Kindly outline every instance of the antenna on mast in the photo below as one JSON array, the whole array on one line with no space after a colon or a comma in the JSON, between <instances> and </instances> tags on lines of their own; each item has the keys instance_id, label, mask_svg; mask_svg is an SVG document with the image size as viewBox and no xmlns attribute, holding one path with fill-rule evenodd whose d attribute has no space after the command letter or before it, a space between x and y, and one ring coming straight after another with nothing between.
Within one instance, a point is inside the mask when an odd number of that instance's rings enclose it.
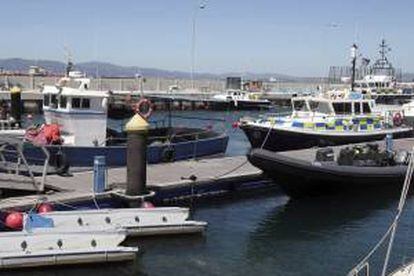
<instances>
[{"instance_id":1,"label":"antenna on mast","mask_svg":"<svg viewBox=\"0 0 414 276\"><path fill-rule=\"evenodd\" d=\"M69 72L72 71L74 65L73 62L73 57L72 52L71 52L69 47L65 44L64 47L64 52L65 58L67 62L65 74L66 77L69 77Z\"/></svg>"}]
</instances>

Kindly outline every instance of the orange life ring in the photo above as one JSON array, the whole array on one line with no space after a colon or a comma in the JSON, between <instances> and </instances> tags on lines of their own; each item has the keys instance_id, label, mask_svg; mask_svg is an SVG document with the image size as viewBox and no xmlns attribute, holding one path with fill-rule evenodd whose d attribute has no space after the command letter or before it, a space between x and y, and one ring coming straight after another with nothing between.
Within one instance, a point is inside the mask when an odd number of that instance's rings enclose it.
<instances>
[{"instance_id":1,"label":"orange life ring","mask_svg":"<svg viewBox=\"0 0 414 276\"><path fill-rule=\"evenodd\" d=\"M393 124L396 126L401 126L403 122L401 113L400 112L396 112L393 117Z\"/></svg>"},{"instance_id":2,"label":"orange life ring","mask_svg":"<svg viewBox=\"0 0 414 276\"><path fill-rule=\"evenodd\" d=\"M134 111L142 116L143 118L148 119L151 115L153 111L153 107L151 102L149 99L143 98L139 100L138 103L133 106Z\"/></svg>"}]
</instances>

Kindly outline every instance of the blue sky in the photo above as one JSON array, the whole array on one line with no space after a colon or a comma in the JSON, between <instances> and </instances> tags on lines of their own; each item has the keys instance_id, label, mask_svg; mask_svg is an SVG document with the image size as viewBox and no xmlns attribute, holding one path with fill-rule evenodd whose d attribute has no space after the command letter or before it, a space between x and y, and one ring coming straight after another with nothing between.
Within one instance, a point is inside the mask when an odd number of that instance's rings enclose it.
<instances>
[{"instance_id":1,"label":"blue sky","mask_svg":"<svg viewBox=\"0 0 414 276\"><path fill-rule=\"evenodd\" d=\"M390 55L391 60L405 71L414 72L414 64L412 28L414 24L414 1L356 0L339 1L305 0L208 0L205 9L198 11L196 18L196 71L217 73L232 72L272 72L303 76L326 76L330 65L343 65L349 61L349 47L356 40L363 54L370 57L377 56L377 46L383 37L387 39L393 50ZM2 13L0 20L2 41L0 58L18 57L40 59L64 60L64 45L68 45L73 53L75 62L98 60L124 65L133 65L173 70L190 71L191 61L192 19L194 11L198 5L199 0L120 0L114 1L98 0L13 0L2 3Z\"/></svg>"}]
</instances>

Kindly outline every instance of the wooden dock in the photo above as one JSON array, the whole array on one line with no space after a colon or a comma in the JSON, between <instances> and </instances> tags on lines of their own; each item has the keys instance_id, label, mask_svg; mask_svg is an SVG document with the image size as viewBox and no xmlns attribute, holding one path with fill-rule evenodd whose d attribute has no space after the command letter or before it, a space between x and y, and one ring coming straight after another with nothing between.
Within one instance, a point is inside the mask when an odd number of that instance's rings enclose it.
<instances>
[{"instance_id":1,"label":"wooden dock","mask_svg":"<svg viewBox=\"0 0 414 276\"><path fill-rule=\"evenodd\" d=\"M201 187L216 191L229 189L229 183L236 183L240 184L247 181L256 181L262 179L262 172L250 164L244 155L235 157L228 157L185 161L148 165L147 172L147 187L157 193L162 193L181 190L185 189L195 193ZM25 208L33 206L37 200L42 200L53 202L70 203L90 200L95 196L98 198L112 197L109 193L94 195L93 190L93 171L85 171L83 172L75 172L72 176L64 177L56 175L48 175L45 184L49 190L44 194L13 197L0 200L0 210L15 208ZM124 190L126 186L126 168L108 168L107 186L109 189Z\"/></svg>"}]
</instances>

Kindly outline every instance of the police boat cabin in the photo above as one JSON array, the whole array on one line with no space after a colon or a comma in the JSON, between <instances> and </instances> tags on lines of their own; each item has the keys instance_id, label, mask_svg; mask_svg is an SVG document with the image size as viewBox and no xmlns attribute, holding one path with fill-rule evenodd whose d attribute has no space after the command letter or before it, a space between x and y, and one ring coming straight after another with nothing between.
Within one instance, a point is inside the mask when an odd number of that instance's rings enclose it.
<instances>
[{"instance_id":1,"label":"police boat cabin","mask_svg":"<svg viewBox=\"0 0 414 276\"><path fill-rule=\"evenodd\" d=\"M364 98L361 93L345 91L330 91L325 94L317 96L296 97L292 99L292 111L291 115L269 114L255 120L241 120L241 127L248 137L253 147L264 147L275 151L322 146L336 145L377 140L384 138L387 133L391 133L396 138L411 136L412 128L402 125L402 117L388 118L376 109L375 100Z\"/></svg>"}]
</instances>

